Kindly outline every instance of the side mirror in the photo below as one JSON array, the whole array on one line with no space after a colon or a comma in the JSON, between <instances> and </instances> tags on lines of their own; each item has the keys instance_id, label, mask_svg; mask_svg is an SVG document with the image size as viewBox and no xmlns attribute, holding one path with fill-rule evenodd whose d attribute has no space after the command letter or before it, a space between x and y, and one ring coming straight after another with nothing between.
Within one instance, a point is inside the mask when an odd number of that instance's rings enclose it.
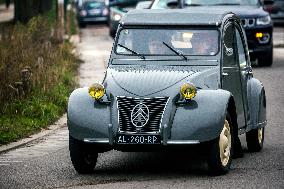
<instances>
[{"instance_id":1,"label":"side mirror","mask_svg":"<svg viewBox=\"0 0 284 189\"><path fill-rule=\"evenodd\" d=\"M136 5L136 9L149 9L152 3L152 1L143 1L145 2L140 2Z\"/></svg>"},{"instance_id":2,"label":"side mirror","mask_svg":"<svg viewBox=\"0 0 284 189\"><path fill-rule=\"evenodd\" d=\"M184 1L182 0L171 0L173 1L169 1L167 4L167 7L171 8L169 9L183 8L184 6Z\"/></svg>"},{"instance_id":3,"label":"side mirror","mask_svg":"<svg viewBox=\"0 0 284 189\"><path fill-rule=\"evenodd\" d=\"M270 5L274 4L274 0L263 0L263 4L266 5Z\"/></svg>"}]
</instances>

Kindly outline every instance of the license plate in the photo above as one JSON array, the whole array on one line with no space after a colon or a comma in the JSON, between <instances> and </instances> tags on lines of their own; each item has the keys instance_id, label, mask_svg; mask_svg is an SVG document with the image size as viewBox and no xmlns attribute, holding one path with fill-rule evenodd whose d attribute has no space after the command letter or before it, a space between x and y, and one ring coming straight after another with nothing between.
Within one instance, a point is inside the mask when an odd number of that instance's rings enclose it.
<instances>
[{"instance_id":1,"label":"license plate","mask_svg":"<svg viewBox=\"0 0 284 189\"><path fill-rule=\"evenodd\" d=\"M118 135L117 138L116 143L119 144L160 144L161 142L160 136L158 135Z\"/></svg>"},{"instance_id":2,"label":"license plate","mask_svg":"<svg viewBox=\"0 0 284 189\"><path fill-rule=\"evenodd\" d=\"M99 9L92 9L94 10L89 10L89 14L92 15L97 15L101 13L101 10Z\"/></svg>"}]
</instances>

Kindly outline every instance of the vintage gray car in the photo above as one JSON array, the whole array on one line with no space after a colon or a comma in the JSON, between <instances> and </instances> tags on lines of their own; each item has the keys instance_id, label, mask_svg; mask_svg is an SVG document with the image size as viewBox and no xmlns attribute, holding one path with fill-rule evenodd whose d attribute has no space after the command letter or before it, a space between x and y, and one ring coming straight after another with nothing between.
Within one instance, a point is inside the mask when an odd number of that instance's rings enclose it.
<instances>
[{"instance_id":1,"label":"vintage gray car","mask_svg":"<svg viewBox=\"0 0 284 189\"><path fill-rule=\"evenodd\" d=\"M78 88L70 96L68 106L68 126L70 135L69 146L70 154L73 165L78 173L88 173L94 170L99 153L114 149L122 151L187 150L194 148L205 153L211 173L216 174L224 174L229 171L232 158L242 156L242 150L238 135L242 134L246 135L248 149L252 151L259 151L263 148L264 134L264 128L267 124L265 91L261 82L253 77L246 39L245 32L239 19L235 14L228 12L213 11L209 12L205 10L196 12L184 10L140 10L130 11L121 22L118 31L111 54L106 74L102 84L96 83L88 88Z\"/></svg>"}]
</instances>

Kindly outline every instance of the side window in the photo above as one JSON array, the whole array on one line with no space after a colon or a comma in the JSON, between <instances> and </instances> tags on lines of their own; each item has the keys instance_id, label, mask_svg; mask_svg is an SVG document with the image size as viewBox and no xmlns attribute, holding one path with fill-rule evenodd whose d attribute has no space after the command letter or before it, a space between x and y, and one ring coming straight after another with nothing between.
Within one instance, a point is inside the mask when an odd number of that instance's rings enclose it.
<instances>
[{"instance_id":1,"label":"side window","mask_svg":"<svg viewBox=\"0 0 284 189\"><path fill-rule=\"evenodd\" d=\"M225 27L225 30L223 36L223 66L226 67L236 67L237 65L235 57L234 42L234 28L232 22Z\"/></svg>"},{"instance_id":2,"label":"side window","mask_svg":"<svg viewBox=\"0 0 284 189\"><path fill-rule=\"evenodd\" d=\"M238 29L234 30L236 31L236 40L238 51L238 62L240 66L240 68L242 68L246 67L247 63L245 51L243 42L241 36L241 35Z\"/></svg>"}]
</instances>

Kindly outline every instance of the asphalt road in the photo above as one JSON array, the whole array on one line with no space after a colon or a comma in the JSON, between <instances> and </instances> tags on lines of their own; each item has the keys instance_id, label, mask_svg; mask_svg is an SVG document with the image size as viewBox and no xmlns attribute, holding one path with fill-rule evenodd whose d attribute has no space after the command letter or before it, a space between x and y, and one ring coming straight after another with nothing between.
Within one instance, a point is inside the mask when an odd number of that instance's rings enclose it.
<instances>
[{"instance_id":1,"label":"asphalt road","mask_svg":"<svg viewBox=\"0 0 284 189\"><path fill-rule=\"evenodd\" d=\"M12 188L120 188L230 188L284 188L284 87L283 83L284 79L284 49L274 49L274 63L272 67L268 68L254 68L254 76L262 81L266 90L268 110L268 124L266 131L264 149L259 153L253 153L247 152L243 135L241 141L245 151L245 157L233 160L232 168L228 175L213 177L207 175L207 167L205 163L190 154L178 153L124 153L116 151L111 151L106 153L100 154L94 174L88 175L79 175L73 168L69 157L68 144L68 131L66 127L59 130L28 145L0 155L0 189ZM82 31L82 42L78 48L82 56L86 63L81 65L80 72L81 76L79 81L81 86L87 85L94 80L101 80L108 56L111 48L112 40L107 36L108 32L106 27L101 26L91 26Z\"/></svg>"}]
</instances>

